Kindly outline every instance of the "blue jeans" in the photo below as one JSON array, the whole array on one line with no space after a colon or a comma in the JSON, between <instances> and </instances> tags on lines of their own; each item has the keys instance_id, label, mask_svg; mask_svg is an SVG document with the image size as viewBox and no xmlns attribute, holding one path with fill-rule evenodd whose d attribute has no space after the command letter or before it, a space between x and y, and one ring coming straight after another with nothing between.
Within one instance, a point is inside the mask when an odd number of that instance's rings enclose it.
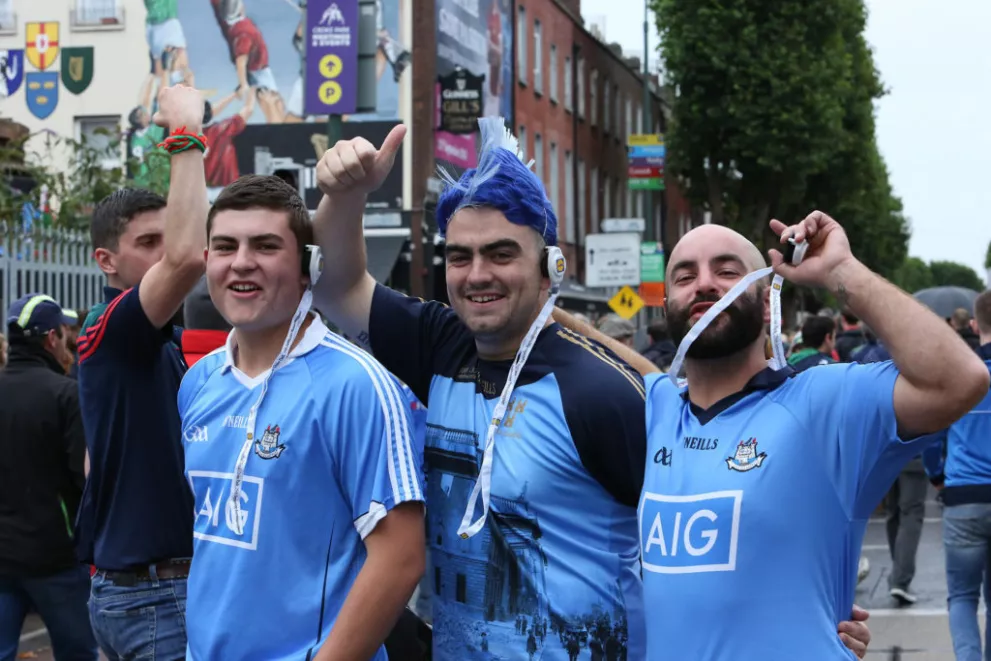
<instances>
[{"instance_id":1,"label":"blue jeans","mask_svg":"<svg viewBox=\"0 0 991 661\"><path fill-rule=\"evenodd\" d=\"M97 644L87 615L86 604L89 597L89 576L88 567L80 566L51 576L32 578L0 578L0 661L12 661L16 658L21 632L28 609L33 606L43 621L51 639L54 656L61 661L95 661L98 657Z\"/></svg>"},{"instance_id":2,"label":"blue jeans","mask_svg":"<svg viewBox=\"0 0 991 661\"><path fill-rule=\"evenodd\" d=\"M991 504L978 503L945 507L943 519L943 531L946 565L948 592L949 624L957 661L982 661L981 640L977 614L982 586L987 604L991 590ZM986 617L985 659L991 660L991 614L990 610Z\"/></svg>"},{"instance_id":3,"label":"blue jeans","mask_svg":"<svg viewBox=\"0 0 991 661\"><path fill-rule=\"evenodd\" d=\"M185 659L187 642L185 616L187 579L159 579L153 574L151 580L141 581L132 586L117 585L106 578L102 571L93 576L89 608L93 629L100 647L110 661L130 661L136 659L147 659L153 661L173 661Z\"/></svg>"}]
</instances>

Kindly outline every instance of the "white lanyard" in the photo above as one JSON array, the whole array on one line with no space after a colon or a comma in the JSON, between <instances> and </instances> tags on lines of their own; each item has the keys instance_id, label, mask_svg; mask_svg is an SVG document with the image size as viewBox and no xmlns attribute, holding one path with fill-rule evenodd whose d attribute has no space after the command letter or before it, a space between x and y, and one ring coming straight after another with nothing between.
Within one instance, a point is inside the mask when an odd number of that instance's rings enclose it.
<instances>
[{"instance_id":1,"label":"white lanyard","mask_svg":"<svg viewBox=\"0 0 991 661\"><path fill-rule=\"evenodd\" d=\"M490 503L491 478L495 436L506 412L515 384L538 337L551 313L560 290L560 281L555 282L553 278L548 298L524 339L510 368L504 388L493 412L492 419L487 430L484 453L479 474L469 498L465 513L458 530L459 537L466 540L480 531L486 520ZM482 513L478 519L471 521L480 493L482 501Z\"/></svg>"},{"instance_id":2,"label":"white lanyard","mask_svg":"<svg viewBox=\"0 0 991 661\"><path fill-rule=\"evenodd\" d=\"M246 438L237 458L231 491L226 510L227 524L236 535L244 535L243 526L247 517L242 513L240 500L246 465L255 439L256 416L267 392L269 381L288 358L295 339L310 310L312 303L312 288L307 287L292 318L287 336L280 350L262 384L258 399L249 411L247 423Z\"/></svg>"},{"instance_id":3,"label":"white lanyard","mask_svg":"<svg viewBox=\"0 0 991 661\"><path fill-rule=\"evenodd\" d=\"M741 280L703 314L687 333L680 343L675 357L668 372L672 379L678 379L684 361L690 346L705 330L712 321L729 306L755 282L773 273L773 267L766 267L750 273ZM772 347L772 357L769 365L775 369L781 369L787 366L781 335L782 318L781 307L781 289L785 279L780 275L775 275L772 280L770 296L770 328ZM793 265L798 265L804 256L807 244L803 242L797 245L791 261Z\"/></svg>"}]
</instances>

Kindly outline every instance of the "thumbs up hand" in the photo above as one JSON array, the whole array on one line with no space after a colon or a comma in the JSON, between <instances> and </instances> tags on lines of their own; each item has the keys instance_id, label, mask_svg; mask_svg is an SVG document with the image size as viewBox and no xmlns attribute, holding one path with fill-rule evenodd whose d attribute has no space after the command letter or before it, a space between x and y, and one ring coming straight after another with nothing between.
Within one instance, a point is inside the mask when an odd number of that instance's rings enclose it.
<instances>
[{"instance_id":1,"label":"thumbs up hand","mask_svg":"<svg viewBox=\"0 0 991 661\"><path fill-rule=\"evenodd\" d=\"M381 147L377 149L366 139L359 137L349 140L339 141L323 155L316 169L318 187L326 196L337 196L347 194L357 194L366 195L380 187L392 168L399 148L406 134L406 127L400 124L394 127L386 137Z\"/></svg>"}]
</instances>

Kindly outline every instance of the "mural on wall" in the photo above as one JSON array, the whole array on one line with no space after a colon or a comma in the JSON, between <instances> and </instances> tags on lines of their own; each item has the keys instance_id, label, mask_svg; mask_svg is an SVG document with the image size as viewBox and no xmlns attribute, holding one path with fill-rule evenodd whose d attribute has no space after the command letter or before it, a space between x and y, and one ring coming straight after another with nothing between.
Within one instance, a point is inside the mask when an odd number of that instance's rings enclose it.
<instances>
[{"instance_id":1,"label":"mural on wall","mask_svg":"<svg viewBox=\"0 0 991 661\"><path fill-rule=\"evenodd\" d=\"M480 114L486 116L502 115L512 126L513 56L513 0L479 0L469 3L452 0L436 0L437 74L441 79L460 69L483 79L483 94ZM439 164L453 172L461 168L475 167L477 155L475 142L477 133L462 134L445 131L440 125L438 112L438 126L435 132L435 156ZM445 105L439 81L436 87L437 109ZM462 113L475 110L463 108Z\"/></svg>"},{"instance_id":2,"label":"mural on wall","mask_svg":"<svg viewBox=\"0 0 991 661\"><path fill-rule=\"evenodd\" d=\"M20 88L23 81L25 88L25 101L28 109L36 118L44 120L54 112L59 100L59 80L70 93L78 95L85 91L92 82L94 70L94 47L61 47L59 37L59 23L55 21L25 23L25 48L0 50L0 99L11 98ZM24 71L26 63L39 71ZM51 67L60 62L60 71Z\"/></svg>"},{"instance_id":3,"label":"mural on wall","mask_svg":"<svg viewBox=\"0 0 991 661\"><path fill-rule=\"evenodd\" d=\"M255 140L238 138L254 131L253 126L325 122L326 118L304 114L304 28L307 0L144 0L147 13L145 30L150 66L148 73L136 84L136 104L127 115L127 145L132 164L131 175L138 186L149 176L144 156L164 138L162 130L151 123L159 89L180 81L200 89L207 100L204 132L210 144L206 157L207 183L212 188L225 186L245 172L237 163L255 162L254 155L240 154L241 145L253 144ZM399 116L399 83L403 75L409 75L410 54L408 46L398 42L401 13L412 0L377 0L378 30L376 112L346 115L344 121L396 124ZM312 150L308 137L303 145L284 145L281 139L272 143L272 158L287 157ZM287 140L303 134L297 131L285 131ZM264 135L271 137L279 131L266 130Z\"/></svg>"}]
</instances>

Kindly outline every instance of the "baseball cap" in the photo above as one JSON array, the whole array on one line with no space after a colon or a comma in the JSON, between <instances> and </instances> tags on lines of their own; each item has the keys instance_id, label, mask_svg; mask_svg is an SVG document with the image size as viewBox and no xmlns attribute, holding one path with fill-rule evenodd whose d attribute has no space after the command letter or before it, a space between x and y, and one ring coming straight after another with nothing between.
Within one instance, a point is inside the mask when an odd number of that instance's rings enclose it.
<instances>
[{"instance_id":1,"label":"baseball cap","mask_svg":"<svg viewBox=\"0 0 991 661\"><path fill-rule=\"evenodd\" d=\"M619 339L635 335L636 329L633 323L614 314L610 314L603 318L600 322L598 330L608 337L615 339Z\"/></svg>"},{"instance_id":2,"label":"baseball cap","mask_svg":"<svg viewBox=\"0 0 991 661\"><path fill-rule=\"evenodd\" d=\"M66 315L61 307L52 297L42 294L30 294L15 301L9 309L7 317L8 330L28 336L40 336L58 328L62 325L75 325L76 320Z\"/></svg>"}]
</instances>

